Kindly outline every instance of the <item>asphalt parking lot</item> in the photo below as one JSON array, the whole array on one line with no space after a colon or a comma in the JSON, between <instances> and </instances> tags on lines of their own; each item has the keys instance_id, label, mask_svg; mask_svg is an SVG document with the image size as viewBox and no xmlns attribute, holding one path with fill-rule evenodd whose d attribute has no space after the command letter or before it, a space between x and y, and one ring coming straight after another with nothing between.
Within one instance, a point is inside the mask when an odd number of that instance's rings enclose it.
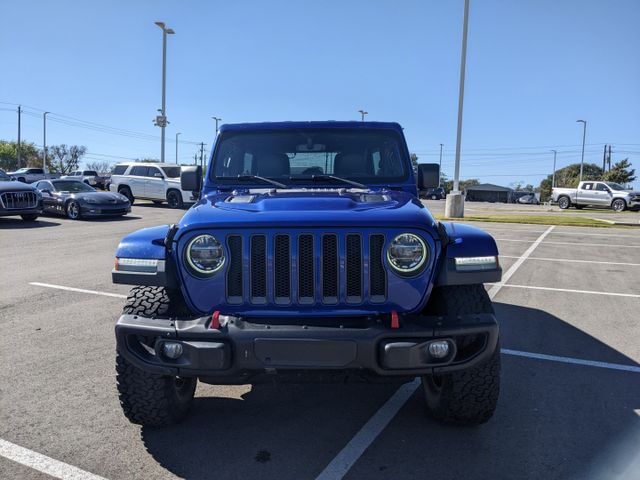
<instances>
[{"instance_id":1,"label":"asphalt parking lot","mask_svg":"<svg viewBox=\"0 0 640 480\"><path fill-rule=\"evenodd\" d=\"M540 225L477 224L494 235L499 245L505 284L488 285L500 324L503 354L502 391L496 416L481 428L443 427L424 414L419 391L412 383L402 387L387 385L211 386L199 384L192 414L184 423L158 431L129 424L120 411L115 386L113 327L129 289L110 283L114 249L122 235L143 227L177 221L182 212L145 204L134 206L132 214L123 219L79 222L46 216L32 226L11 218L0 218L0 327L0 479L52 478L38 470L58 473L58 477L79 479L250 478L277 479L336 478L360 479L377 478L537 478L640 479L640 230L555 227Z\"/></svg>"}]
</instances>

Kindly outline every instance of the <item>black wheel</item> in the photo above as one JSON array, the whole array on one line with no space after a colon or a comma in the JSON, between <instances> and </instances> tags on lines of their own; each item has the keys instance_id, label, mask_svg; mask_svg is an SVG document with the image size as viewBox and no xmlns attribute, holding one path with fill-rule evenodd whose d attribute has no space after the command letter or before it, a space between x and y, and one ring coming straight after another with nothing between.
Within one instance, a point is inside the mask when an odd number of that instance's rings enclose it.
<instances>
[{"instance_id":1,"label":"black wheel","mask_svg":"<svg viewBox=\"0 0 640 480\"><path fill-rule=\"evenodd\" d=\"M131 205L133 205L135 200L135 198L132 193L129 187L123 186L118 189L118 193L119 193L124 196L128 199Z\"/></svg>"},{"instance_id":2,"label":"black wheel","mask_svg":"<svg viewBox=\"0 0 640 480\"><path fill-rule=\"evenodd\" d=\"M38 214L25 214L21 215L21 217L24 221L31 222L36 220L39 216Z\"/></svg>"},{"instance_id":3,"label":"black wheel","mask_svg":"<svg viewBox=\"0 0 640 480\"><path fill-rule=\"evenodd\" d=\"M431 198L433 200L437 200L438 198L438 196L436 195L432 195Z\"/></svg>"},{"instance_id":4,"label":"black wheel","mask_svg":"<svg viewBox=\"0 0 640 480\"><path fill-rule=\"evenodd\" d=\"M170 190L167 194L167 202L170 208L175 208L173 209L182 208L183 206L183 202L182 197L180 193L174 190Z\"/></svg>"},{"instance_id":5,"label":"black wheel","mask_svg":"<svg viewBox=\"0 0 640 480\"><path fill-rule=\"evenodd\" d=\"M73 220L77 220L81 218L81 211L80 206L78 202L74 200L70 200L67 204L66 207L66 214L68 218Z\"/></svg>"},{"instance_id":6,"label":"black wheel","mask_svg":"<svg viewBox=\"0 0 640 480\"><path fill-rule=\"evenodd\" d=\"M26 179L23 177L20 177L17 179L19 182L26 183Z\"/></svg>"},{"instance_id":7,"label":"black wheel","mask_svg":"<svg viewBox=\"0 0 640 480\"><path fill-rule=\"evenodd\" d=\"M571 203L569 197L563 196L561 196L558 200L558 204L559 208L564 209L568 209L571 205Z\"/></svg>"},{"instance_id":8,"label":"black wheel","mask_svg":"<svg viewBox=\"0 0 640 480\"><path fill-rule=\"evenodd\" d=\"M491 418L496 408L500 389L500 349L498 343L489 359L468 369L437 375L427 375L422 377L422 387L427 408L431 415L439 421L446 424L467 425L478 425L486 422ZM449 315L457 315L475 313L493 313L493 308L487 292L482 285L466 285L462 286L440 287L435 289L428 308L430 314Z\"/></svg>"},{"instance_id":9,"label":"black wheel","mask_svg":"<svg viewBox=\"0 0 640 480\"><path fill-rule=\"evenodd\" d=\"M626 210L627 206L625 200L621 199L614 199L611 205L611 209L616 212L621 212L625 210Z\"/></svg>"},{"instance_id":10,"label":"black wheel","mask_svg":"<svg viewBox=\"0 0 640 480\"><path fill-rule=\"evenodd\" d=\"M158 427L178 422L186 416L192 404L197 382L196 377L181 377L152 374L136 368L117 351L116 358L116 377L120 403L124 413L130 422L141 425ZM184 313L185 308L177 293L169 292L162 287L133 287L122 310L124 314L140 315L151 318L166 317Z\"/></svg>"}]
</instances>

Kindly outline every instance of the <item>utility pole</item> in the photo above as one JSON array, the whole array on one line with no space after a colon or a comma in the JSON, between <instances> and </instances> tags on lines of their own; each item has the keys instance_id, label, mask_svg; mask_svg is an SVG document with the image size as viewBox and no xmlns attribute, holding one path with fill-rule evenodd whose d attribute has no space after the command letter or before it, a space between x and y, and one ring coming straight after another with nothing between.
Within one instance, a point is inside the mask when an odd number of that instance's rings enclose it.
<instances>
[{"instance_id":1,"label":"utility pole","mask_svg":"<svg viewBox=\"0 0 640 480\"><path fill-rule=\"evenodd\" d=\"M215 134L217 137L218 131L218 123L223 119L218 117L212 116L214 117L210 117L215 121Z\"/></svg>"},{"instance_id":2,"label":"utility pole","mask_svg":"<svg viewBox=\"0 0 640 480\"><path fill-rule=\"evenodd\" d=\"M469 0L464 0L463 31L460 71L458 109L457 132L453 190L450 195L447 195L445 207L445 216L452 218L462 218L464 215L464 198L459 190L459 182L460 160L462 130L463 114L464 87L465 83L466 58L468 29Z\"/></svg>"},{"instance_id":3,"label":"utility pole","mask_svg":"<svg viewBox=\"0 0 640 480\"><path fill-rule=\"evenodd\" d=\"M602 168L603 176L606 171L606 167L607 151L607 145L604 145L603 158L603 164Z\"/></svg>"},{"instance_id":4,"label":"utility pole","mask_svg":"<svg viewBox=\"0 0 640 480\"><path fill-rule=\"evenodd\" d=\"M611 154L612 156L611 148L612 148L610 144L609 146L608 153L608 171L612 170L611 169Z\"/></svg>"},{"instance_id":5,"label":"utility pole","mask_svg":"<svg viewBox=\"0 0 640 480\"><path fill-rule=\"evenodd\" d=\"M46 134L46 116L51 112L44 112L43 117L43 170L46 174L47 172L47 153Z\"/></svg>"},{"instance_id":6,"label":"utility pole","mask_svg":"<svg viewBox=\"0 0 640 480\"><path fill-rule=\"evenodd\" d=\"M583 123L584 126L583 131L582 151L581 162L579 180L581 182L583 178L584 155L585 146L586 134L586 130L587 122L584 120L577 120L577 123Z\"/></svg>"},{"instance_id":7,"label":"utility pole","mask_svg":"<svg viewBox=\"0 0 640 480\"><path fill-rule=\"evenodd\" d=\"M556 165L556 158L557 152L556 150L552 150L550 151L554 153L553 167L552 182L552 188L555 188L555 183Z\"/></svg>"},{"instance_id":8,"label":"utility pole","mask_svg":"<svg viewBox=\"0 0 640 480\"><path fill-rule=\"evenodd\" d=\"M175 146L175 160L177 166L178 164L178 136L182 134L180 133L176 133Z\"/></svg>"},{"instance_id":9,"label":"utility pole","mask_svg":"<svg viewBox=\"0 0 640 480\"><path fill-rule=\"evenodd\" d=\"M200 144L200 163L202 167L203 169L204 167L204 145L205 145L202 141Z\"/></svg>"},{"instance_id":10,"label":"utility pole","mask_svg":"<svg viewBox=\"0 0 640 480\"><path fill-rule=\"evenodd\" d=\"M165 129L167 124L166 111L166 55L167 35L171 35L176 33L171 28L167 28L164 23L159 21L154 23L163 30L163 35L162 69L162 107L160 112L160 116L156 117L156 125L161 126L161 162L165 163Z\"/></svg>"},{"instance_id":11,"label":"utility pole","mask_svg":"<svg viewBox=\"0 0 640 480\"><path fill-rule=\"evenodd\" d=\"M18 116L18 130L17 151L17 165L19 169L21 166L21 115L22 111L21 109L21 105L18 105L18 110L17 108Z\"/></svg>"},{"instance_id":12,"label":"utility pole","mask_svg":"<svg viewBox=\"0 0 640 480\"><path fill-rule=\"evenodd\" d=\"M198 159L198 155L196 152L194 155L194 166L198 165L197 164Z\"/></svg>"},{"instance_id":13,"label":"utility pole","mask_svg":"<svg viewBox=\"0 0 640 480\"><path fill-rule=\"evenodd\" d=\"M370 112L368 112L364 110L360 110L357 112L361 113L361 120L363 123L365 119L365 115L366 115Z\"/></svg>"},{"instance_id":14,"label":"utility pole","mask_svg":"<svg viewBox=\"0 0 640 480\"><path fill-rule=\"evenodd\" d=\"M440 148L439 165L439 180L438 187L442 186L441 185L441 168L442 158L443 148L443 144L440 144Z\"/></svg>"}]
</instances>

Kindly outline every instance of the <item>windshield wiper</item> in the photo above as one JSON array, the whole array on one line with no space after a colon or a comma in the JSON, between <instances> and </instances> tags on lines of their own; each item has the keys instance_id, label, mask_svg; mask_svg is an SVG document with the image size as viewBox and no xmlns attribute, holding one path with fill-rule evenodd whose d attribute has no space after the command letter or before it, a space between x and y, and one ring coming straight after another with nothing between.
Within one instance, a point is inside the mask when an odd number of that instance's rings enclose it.
<instances>
[{"instance_id":1,"label":"windshield wiper","mask_svg":"<svg viewBox=\"0 0 640 480\"><path fill-rule=\"evenodd\" d=\"M315 182L325 180L331 180L338 181L360 188L367 188L367 186L358 182L354 181L344 178L332 175L324 174L317 174L311 176L311 180Z\"/></svg>"},{"instance_id":2,"label":"windshield wiper","mask_svg":"<svg viewBox=\"0 0 640 480\"><path fill-rule=\"evenodd\" d=\"M216 176L215 178L218 180L238 180L242 181L251 180L256 180L264 182L272 185L282 189L288 189L289 186L271 179L263 177L256 175L239 175L235 177L229 176Z\"/></svg>"}]
</instances>

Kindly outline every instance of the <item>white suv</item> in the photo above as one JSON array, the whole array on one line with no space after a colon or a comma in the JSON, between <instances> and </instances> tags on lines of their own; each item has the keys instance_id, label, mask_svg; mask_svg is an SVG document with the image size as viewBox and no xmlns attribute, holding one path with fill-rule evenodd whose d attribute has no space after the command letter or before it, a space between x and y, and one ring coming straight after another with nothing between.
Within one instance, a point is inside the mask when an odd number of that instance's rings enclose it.
<instances>
[{"instance_id":1,"label":"white suv","mask_svg":"<svg viewBox=\"0 0 640 480\"><path fill-rule=\"evenodd\" d=\"M166 201L171 208L182 208L185 203L194 203L196 199L191 191L182 191L180 181L181 167L177 165L158 163L137 163L120 164L116 165L112 174L109 188L110 192L117 192L127 197L133 205L135 199L146 199L158 204Z\"/></svg>"}]
</instances>

